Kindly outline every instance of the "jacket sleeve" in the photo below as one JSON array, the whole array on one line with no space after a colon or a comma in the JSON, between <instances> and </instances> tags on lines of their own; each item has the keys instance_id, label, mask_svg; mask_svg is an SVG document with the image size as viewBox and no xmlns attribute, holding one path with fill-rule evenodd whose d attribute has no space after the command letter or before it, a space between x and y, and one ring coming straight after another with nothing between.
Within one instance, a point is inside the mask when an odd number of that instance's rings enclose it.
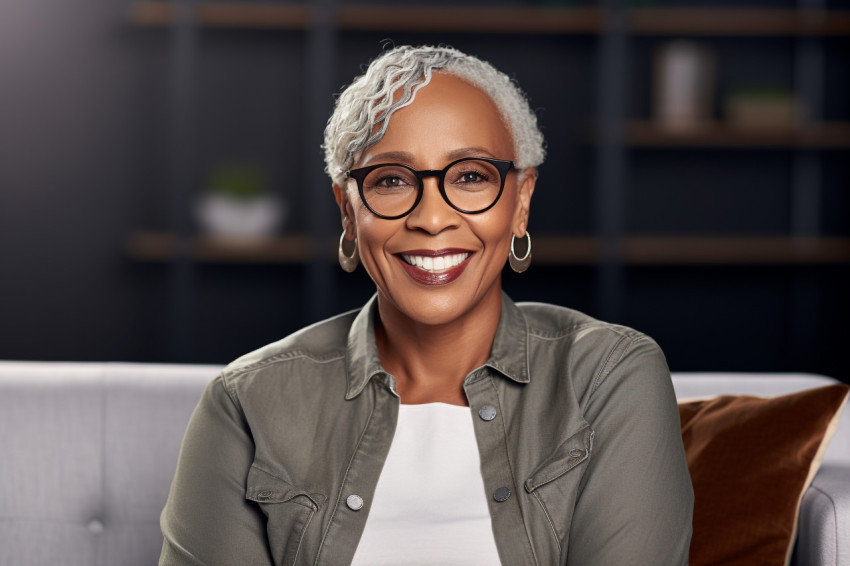
<instances>
[{"instance_id":1,"label":"jacket sleeve","mask_svg":"<svg viewBox=\"0 0 850 566\"><path fill-rule=\"evenodd\" d=\"M677 405L668 368L664 356L655 342L643 335L622 338L595 376L584 403L585 417L595 432L589 465L585 472L572 523L566 563L573 566L625 564L637 566L687 565L692 527L693 493L682 441Z\"/></svg>"},{"instance_id":2,"label":"jacket sleeve","mask_svg":"<svg viewBox=\"0 0 850 566\"><path fill-rule=\"evenodd\" d=\"M254 444L244 416L228 393L223 379L220 375L208 385L190 420L182 445L176 472L160 522L164 538L159 566L196 565L269 565L273 563L268 547L265 517L255 504L245 499L247 474L253 460Z\"/></svg>"}]
</instances>

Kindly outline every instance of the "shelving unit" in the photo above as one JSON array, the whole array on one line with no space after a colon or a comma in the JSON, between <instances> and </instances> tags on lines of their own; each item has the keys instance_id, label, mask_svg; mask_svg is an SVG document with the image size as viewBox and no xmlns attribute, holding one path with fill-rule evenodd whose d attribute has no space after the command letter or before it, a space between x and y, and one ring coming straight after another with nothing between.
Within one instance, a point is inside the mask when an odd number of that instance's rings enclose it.
<instances>
[{"instance_id":1,"label":"shelving unit","mask_svg":"<svg viewBox=\"0 0 850 566\"><path fill-rule=\"evenodd\" d=\"M626 237L612 259L631 265L824 264L850 262L850 238L774 237ZM303 264L313 260L313 240L308 236L292 236L269 238L224 238L212 236L199 236L183 241L168 233L138 233L131 237L127 246L127 254L137 261L156 262L170 262L183 255L197 262L218 263L236 263ZM601 239L593 237L550 237L534 237L534 264L565 265L593 265L605 259ZM323 261L332 262L335 258L337 241L330 239L320 248Z\"/></svg>"},{"instance_id":2,"label":"shelving unit","mask_svg":"<svg viewBox=\"0 0 850 566\"><path fill-rule=\"evenodd\" d=\"M197 262L240 263L271 263L306 264L314 258L314 240L308 236L290 236L270 238L235 238L211 236L198 236L182 239L168 233L143 232L132 235L127 244L127 254L137 261L160 262L169 262L183 256ZM322 259L330 261L334 257L336 241L328 240L321 251Z\"/></svg>"},{"instance_id":3,"label":"shelving unit","mask_svg":"<svg viewBox=\"0 0 850 566\"><path fill-rule=\"evenodd\" d=\"M601 10L594 8L487 7L439 6L380 5L359 4L337 6L332 10L336 28L340 30L379 31L425 31L477 33L544 34L571 33L594 34L600 30ZM309 29L313 20L311 5L249 3L219 3L197 6L197 20L201 26L232 28L290 29ZM135 25L152 26L167 26L172 24L175 16L174 3L153 1L133 3L128 17Z\"/></svg>"},{"instance_id":4,"label":"shelving unit","mask_svg":"<svg viewBox=\"0 0 850 566\"><path fill-rule=\"evenodd\" d=\"M235 3L217 3L195 6L195 19L198 25L208 27L291 30L296 29L308 29L311 24L312 12L310 6L306 4ZM129 11L129 21L140 26L171 26L176 22L178 2L153 1L151 2L137 2L132 4Z\"/></svg>"},{"instance_id":5,"label":"shelving unit","mask_svg":"<svg viewBox=\"0 0 850 566\"><path fill-rule=\"evenodd\" d=\"M595 233L585 236L534 236L534 262L549 266L583 265L596 267L597 316L617 320L620 315L628 266L840 265L850 263L850 237L822 237L819 220L821 172L818 159L821 152L841 152L850 148L850 122L827 120L817 99L810 107L809 123L798 128L770 130L744 129L719 120L697 130L675 133L648 119L629 120L626 81L632 38L696 37L701 38L787 38L795 43L796 66L807 69L797 77L794 90L816 99L823 91L823 39L850 36L850 10L825 10L823 3L801 0L798 8L742 8L668 7L627 9L610 0L593 7L338 4L331 0L316 0L303 4L240 2L203 3L190 0L133 2L127 16L133 26L170 28L173 39L174 77L192 72L200 29L305 31L305 92L331 92L337 88L332 75L342 34L374 31L505 35L508 41L527 36L582 36L596 41L597 101L596 133L587 139L595 158ZM688 151L786 151L793 162L794 180L790 196L793 213L787 233L748 237L642 236L627 234L624 204L629 191L628 160L641 158L633 152L642 149ZM138 261L172 264L174 305L185 303L193 285L191 273L194 263L302 264L307 271L308 318L324 317L324 298L336 292L329 272L335 268L335 220L314 211L310 233L253 241L237 241L195 236L177 219L170 233L141 232L130 236L126 246L128 255ZM311 106L305 112L310 144L317 145L328 109L308 96ZM319 160L311 158L316 174L306 181L311 195L327 190ZM186 209L193 186L174 190L175 219ZM176 108L194 94L188 87L176 90L171 104ZM812 320L801 320L794 326L811 330ZM176 130L191 128L186 122Z\"/></svg>"},{"instance_id":6,"label":"shelving unit","mask_svg":"<svg viewBox=\"0 0 850 566\"><path fill-rule=\"evenodd\" d=\"M358 3L334 6L335 25L339 30L411 31L528 34L595 34L602 31L605 9L592 7L536 7L399 5ZM772 8L639 8L628 10L624 29L632 35L811 36L850 35L850 11ZM311 4L282 4L251 2L217 2L197 6L197 20L200 26L233 28L288 29L309 29L313 20ZM136 26L169 26L175 21L175 2L143 1L133 3L129 11L129 20Z\"/></svg>"},{"instance_id":7,"label":"shelving unit","mask_svg":"<svg viewBox=\"0 0 850 566\"><path fill-rule=\"evenodd\" d=\"M684 7L680 8L643 8L630 11L627 20L628 31L634 35L743 36L825 36L850 34L850 12L812 8L791 9L783 8L705 8Z\"/></svg>"},{"instance_id":8,"label":"shelving unit","mask_svg":"<svg viewBox=\"0 0 850 566\"><path fill-rule=\"evenodd\" d=\"M770 129L750 128L719 122L707 123L697 129L682 131L671 130L652 121L629 121L626 126L626 142L631 147L687 147L698 148L703 147L737 149L749 148L756 149L796 149L837 150L850 148L850 123L828 122L808 125L800 128L784 128Z\"/></svg>"}]
</instances>

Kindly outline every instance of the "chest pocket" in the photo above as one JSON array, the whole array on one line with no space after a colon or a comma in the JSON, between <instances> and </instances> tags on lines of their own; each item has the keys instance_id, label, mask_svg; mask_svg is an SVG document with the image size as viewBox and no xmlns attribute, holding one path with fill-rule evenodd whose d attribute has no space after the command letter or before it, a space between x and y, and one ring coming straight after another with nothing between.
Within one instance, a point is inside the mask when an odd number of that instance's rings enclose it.
<instances>
[{"instance_id":1,"label":"chest pocket","mask_svg":"<svg viewBox=\"0 0 850 566\"><path fill-rule=\"evenodd\" d=\"M591 454L594 431L588 425L562 443L532 474L524 485L526 491L534 496L540 505L558 541L566 539L570 526L580 484L586 464Z\"/></svg>"},{"instance_id":2,"label":"chest pocket","mask_svg":"<svg viewBox=\"0 0 850 566\"><path fill-rule=\"evenodd\" d=\"M321 494L307 492L292 485L283 479L252 465L249 471L246 484L246 499L258 503L262 511L267 516L267 532L271 552L276 564L291 565L296 563L304 534L312 518L325 502L327 498Z\"/></svg>"}]
</instances>

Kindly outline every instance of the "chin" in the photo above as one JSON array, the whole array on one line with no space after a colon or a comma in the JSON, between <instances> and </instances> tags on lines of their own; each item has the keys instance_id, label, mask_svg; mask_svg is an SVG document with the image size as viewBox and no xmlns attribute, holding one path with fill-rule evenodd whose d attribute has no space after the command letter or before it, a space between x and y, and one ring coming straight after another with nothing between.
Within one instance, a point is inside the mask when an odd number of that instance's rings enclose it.
<instances>
[{"instance_id":1,"label":"chin","mask_svg":"<svg viewBox=\"0 0 850 566\"><path fill-rule=\"evenodd\" d=\"M433 326L445 325L457 321L478 307L487 295L493 291L481 294L459 289L446 289L442 291L433 290L429 292L417 293L411 296L401 297L389 294L389 300L393 308L397 310L403 315L416 323ZM495 292L500 292L500 285L494 285Z\"/></svg>"},{"instance_id":2,"label":"chin","mask_svg":"<svg viewBox=\"0 0 850 566\"><path fill-rule=\"evenodd\" d=\"M435 326L440 326L452 323L464 314L456 308L438 309L440 308L420 308L413 312L406 312L409 318L422 325Z\"/></svg>"}]
</instances>

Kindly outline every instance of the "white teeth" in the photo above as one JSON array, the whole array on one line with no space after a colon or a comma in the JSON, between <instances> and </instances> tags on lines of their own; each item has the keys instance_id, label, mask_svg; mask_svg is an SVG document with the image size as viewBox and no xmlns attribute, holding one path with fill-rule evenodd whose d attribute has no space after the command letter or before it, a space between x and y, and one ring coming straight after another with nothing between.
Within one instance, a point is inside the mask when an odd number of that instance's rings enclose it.
<instances>
[{"instance_id":1,"label":"white teeth","mask_svg":"<svg viewBox=\"0 0 850 566\"><path fill-rule=\"evenodd\" d=\"M469 253L454 254L434 257L430 256L417 256L402 254L402 258L409 264L424 270L435 272L444 271L458 265L467 259Z\"/></svg>"}]
</instances>

